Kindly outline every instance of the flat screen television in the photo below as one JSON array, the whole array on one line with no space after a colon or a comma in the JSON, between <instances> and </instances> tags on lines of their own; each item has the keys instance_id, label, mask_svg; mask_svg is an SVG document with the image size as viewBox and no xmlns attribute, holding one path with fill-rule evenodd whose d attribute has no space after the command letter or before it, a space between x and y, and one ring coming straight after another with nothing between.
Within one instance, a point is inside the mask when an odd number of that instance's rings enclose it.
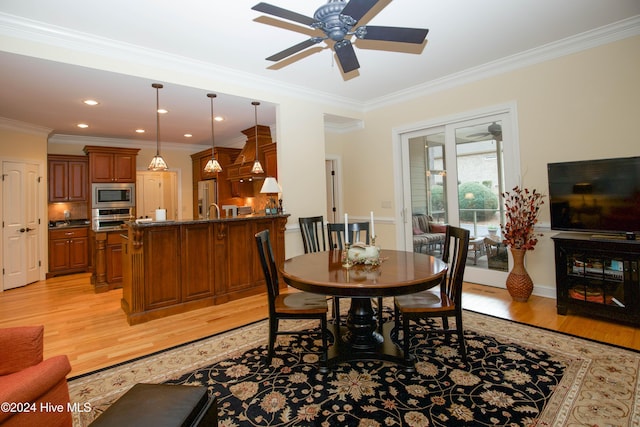
<instances>
[{"instance_id":1,"label":"flat screen television","mask_svg":"<svg viewBox=\"0 0 640 427\"><path fill-rule=\"evenodd\" d=\"M557 230L611 233L615 234L632 232L637 234L640 230L640 157L619 158L555 163L548 164L549 202L552 229Z\"/></svg>"}]
</instances>

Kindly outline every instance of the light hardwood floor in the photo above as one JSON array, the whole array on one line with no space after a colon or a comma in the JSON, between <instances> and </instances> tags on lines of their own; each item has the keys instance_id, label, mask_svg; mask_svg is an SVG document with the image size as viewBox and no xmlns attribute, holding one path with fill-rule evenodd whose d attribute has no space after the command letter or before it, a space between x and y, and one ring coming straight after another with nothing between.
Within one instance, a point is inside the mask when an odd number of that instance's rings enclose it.
<instances>
[{"instance_id":1,"label":"light hardwood floor","mask_svg":"<svg viewBox=\"0 0 640 427\"><path fill-rule=\"evenodd\" d=\"M268 317L266 295L259 295L228 303L172 316L129 327L120 305L122 290L116 290L95 295L89 274L77 274L50 279L0 293L0 327L43 324L45 328L45 357L67 353L72 365L71 376L79 375L250 323ZM505 289L466 283L462 306L467 309L613 344L640 350L640 329L631 326L580 316L557 316L554 299L532 296L527 303L512 302Z\"/></svg>"}]
</instances>

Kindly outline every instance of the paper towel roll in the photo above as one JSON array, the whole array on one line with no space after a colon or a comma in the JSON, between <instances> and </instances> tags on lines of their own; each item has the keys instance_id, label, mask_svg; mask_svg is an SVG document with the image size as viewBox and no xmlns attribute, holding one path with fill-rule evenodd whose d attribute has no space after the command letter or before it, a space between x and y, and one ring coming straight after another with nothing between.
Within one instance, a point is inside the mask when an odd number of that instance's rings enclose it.
<instances>
[{"instance_id":1,"label":"paper towel roll","mask_svg":"<svg viewBox=\"0 0 640 427\"><path fill-rule=\"evenodd\" d=\"M166 209L156 209L155 214L155 220L158 221L166 221Z\"/></svg>"}]
</instances>

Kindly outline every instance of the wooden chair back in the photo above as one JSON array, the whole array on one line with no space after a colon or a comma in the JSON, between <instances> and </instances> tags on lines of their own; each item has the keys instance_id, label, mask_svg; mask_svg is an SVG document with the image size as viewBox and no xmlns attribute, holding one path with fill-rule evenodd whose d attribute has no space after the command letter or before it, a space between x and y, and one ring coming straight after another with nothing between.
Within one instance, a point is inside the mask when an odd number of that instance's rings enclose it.
<instances>
[{"instance_id":1,"label":"wooden chair back","mask_svg":"<svg viewBox=\"0 0 640 427\"><path fill-rule=\"evenodd\" d=\"M275 300L279 293L279 284L278 271L276 265L270 240L270 234L268 229L267 229L255 234L258 252L267 287L270 312L275 313Z\"/></svg>"},{"instance_id":2,"label":"wooden chair back","mask_svg":"<svg viewBox=\"0 0 640 427\"><path fill-rule=\"evenodd\" d=\"M457 309L461 309L461 301L463 278L468 254L470 235L468 230L454 226L448 225L443 249L442 260L450 266L447 273L441 284L441 291L447 295L455 304Z\"/></svg>"},{"instance_id":3,"label":"wooden chair back","mask_svg":"<svg viewBox=\"0 0 640 427\"><path fill-rule=\"evenodd\" d=\"M307 253L326 251L326 241L325 237L323 216L316 216L312 217L300 217L299 222L304 248L304 252Z\"/></svg>"},{"instance_id":4,"label":"wooden chair back","mask_svg":"<svg viewBox=\"0 0 640 427\"><path fill-rule=\"evenodd\" d=\"M327 223L327 236L329 245L329 249L344 249L344 243L345 223ZM366 244L370 244L369 226L369 222L348 223L349 241L352 244L358 242L362 242Z\"/></svg>"}]
</instances>

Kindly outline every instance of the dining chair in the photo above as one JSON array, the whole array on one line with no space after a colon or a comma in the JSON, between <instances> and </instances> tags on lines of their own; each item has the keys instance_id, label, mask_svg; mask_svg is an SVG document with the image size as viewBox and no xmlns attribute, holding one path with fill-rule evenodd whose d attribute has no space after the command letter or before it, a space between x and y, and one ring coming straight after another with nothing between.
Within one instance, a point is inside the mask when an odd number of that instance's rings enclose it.
<instances>
[{"instance_id":1,"label":"dining chair","mask_svg":"<svg viewBox=\"0 0 640 427\"><path fill-rule=\"evenodd\" d=\"M462 320L462 307L461 303L463 278L469 247L470 234L468 230L448 225L444 245L442 259L448 266L448 270L440 285L439 289L433 289L411 294L394 297L395 332L399 331L400 325L400 317L402 317L403 343L403 350L406 358L410 358L409 354L410 344L410 321L428 318L442 318L442 329L429 330L428 332L438 332L448 335L457 333L460 346L460 353L465 365L467 361ZM449 328L449 317L455 317L455 328Z\"/></svg>"},{"instance_id":2,"label":"dining chair","mask_svg":"<svg viewBox=\"0 0 640 427\"><path fill-rule=\"evenodd\" d=\"M327 223L327 236L330 249L344 249L344 237L345 223ZM349 237L349 243L362 242L370 245L369 222L348 223ZM333 315L334 321L340 322L340 318L339 297L333 297ZM383 297L377 297L378 313L378 322L381 329L383 323L382 317L383 303Z\"/></svg>"},{"instance_id":3,"label":"dining chair","mask_svg":"<svg viewBox=\"0 0 640 427\"><path fill-rule=\"evenodd\" d=\"M344 249L344 241L345 223L327 223L327 236L329 245L329 249ZM368 245L370 242L369 228L370 222L357 222L348 224L349 232L349 242L352 244L358 242L362 242Z\"/></svg>"},{"instance_id":4,"label":"dining chair","mask_svg":"<svg viewBox=\"0 0 640 427\"><path fill-rule=\"evenodd\" d=\"M278 335L304 335L309 334L309 330L295 331L279 330L279 321L285 319L314 319L320 322L320 333L322 340L322 352L321 361L327 361L327 322L328 304L325 296L304 292L280 293L278 273L270 239L269 230L268 229L255 234L256 242L259 256L267 287L269 311L269 337L267 365L271 364L274 353L275 342Z\"/></svg>"},{"instance_id":5,"label":"dining chair","mask_svg":"<svg viewBox=\"0 0 640 427\"><path fill-rule=\"evenodd\" d=\"M315 216L313 217L300 217L299 222L304 248L304 252L307 253L326 251L326 243L323 216Z\"/></svg>"}]
</instances>

